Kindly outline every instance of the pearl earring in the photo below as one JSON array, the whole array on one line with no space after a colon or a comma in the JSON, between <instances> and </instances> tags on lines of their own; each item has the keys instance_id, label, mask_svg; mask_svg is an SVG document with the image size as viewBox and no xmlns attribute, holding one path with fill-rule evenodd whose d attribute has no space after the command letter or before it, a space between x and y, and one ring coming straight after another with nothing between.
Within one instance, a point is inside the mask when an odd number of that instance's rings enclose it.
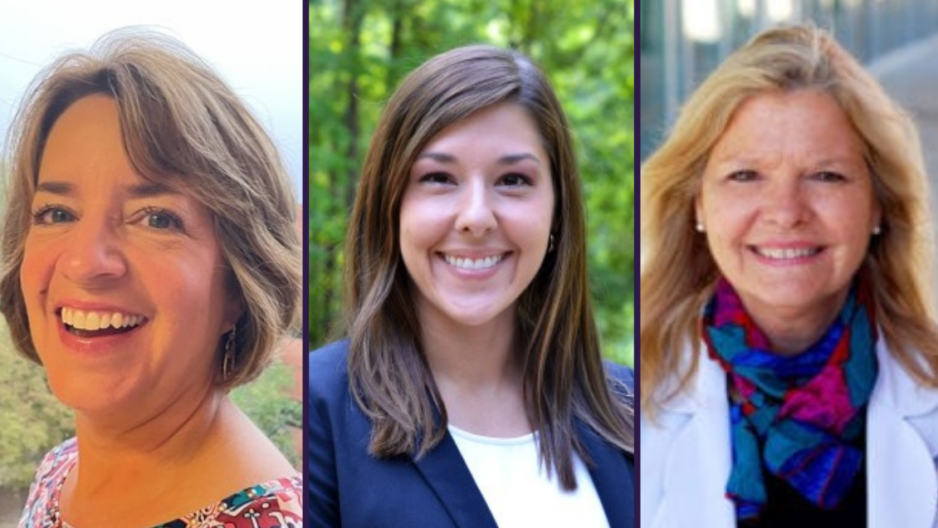
<instances>
[{"instance_id":1,"label":"pearl earring","mask_svg":"<svg viewBox=\"0 0 938 528\"><path fill-rule=\"evenodd\" d=\"M882 234L881 233L881 226L879 225L877 225L873 227L872 233L874 236Z\"/></svg>"},{"instance_id":2,"label":"pearl earring","mask_svg":"<svg viewBox=\"0 0 938 528\"><path fill-rule=\"evenodd\" d=\"M704 231L704 226L701 222L697 222L695 228L697 232L703 233Z\"/></svg>"}]
</instances>

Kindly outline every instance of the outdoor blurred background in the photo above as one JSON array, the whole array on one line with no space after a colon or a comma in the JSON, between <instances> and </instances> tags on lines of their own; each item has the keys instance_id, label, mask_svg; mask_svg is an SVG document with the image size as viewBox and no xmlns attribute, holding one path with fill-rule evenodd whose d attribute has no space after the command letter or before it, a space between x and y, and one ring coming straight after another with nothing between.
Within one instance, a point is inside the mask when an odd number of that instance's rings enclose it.
<instances>
[{"instance_id":1,"label":"outdoor blurred background","mask_svg":"<svg viewBox=\"0 0 938 528\"><path fill-rule=\"evenodd\" d=\"M39 0L5 0L0 18L0 153L4 149L6 135L13 116L31 80L56 57L73 48L87 49L104 32L124 26L145 24L181 40L214 67L244 99L270 133L284 157L299 200L302 196L303 142L303 5L279 1L263 7L240 7L221 0L167 0L157 3L129 3L116 0L90 0L74 3ZM50 394L42 369L16 355L11 345L5 323L0 316L0 528L12 528L17 522L29 484L40 458L52 447L74 434L71 413ZM301 464L302 379L303 344L295 339L259 381L235 392L235 400L281 448L298 468ZM4 160L0 159L0 177L5 169ZM0 208L4 190L0 187Z\"/></svg>"},{"instance_id":2,"label":"outdoor blurred background","mask_svg":"<svg viewBox=\"0 0 938 528\"><path fill-rule=\"evenodd\" d=\"M634 270L633 99L633 0L313 0L310 4L309 99L309 330L310 346L314 349L333 338L342 294L342 249L348 213L365 152L383 105L404 75L433 55L464 44L485 43L520 49L538 62L551 81L570 120L585 191L588 222L589 276L606 356L622 363L632 363Z\"/></svg>"},{"instance_id":3,"label":"outdoor blurred background","mask_svg":"<svg viewBox=\"0 0 938 528\"><path fill-rule=\"evenodd\" d=\"M931 0L661 0L642 3L640 15L640 152L643 159L660 143L662 136L675 119L681 104L696 87L727 55L747 42L755 33L775 25L808 21L831 31L837 40L857 58L868 66L875 66L876 61L921 42L938 32L938 2Z\"/></svg>"}]
</instances>

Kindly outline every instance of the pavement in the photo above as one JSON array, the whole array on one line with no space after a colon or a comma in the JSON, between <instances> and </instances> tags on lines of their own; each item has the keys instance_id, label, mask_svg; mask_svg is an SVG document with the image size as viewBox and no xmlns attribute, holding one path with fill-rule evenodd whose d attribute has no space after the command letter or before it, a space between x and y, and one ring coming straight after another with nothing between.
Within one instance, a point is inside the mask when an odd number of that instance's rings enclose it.
<instances>
[{"instance_id":1,"label":"pavement","mask_svg":"<svg viewBox=\"0 0 938 528\"><path fill-rule=\"evenodd\" d=\"M918 127L931 187L931 210L933 214L936 234L934 252L938 257L938 33L886 55L870 64L869 69L880 81L889 94L911 114ZM936 269L934 283L938 287L938 269Z\"/></svg>"}]
</instances>

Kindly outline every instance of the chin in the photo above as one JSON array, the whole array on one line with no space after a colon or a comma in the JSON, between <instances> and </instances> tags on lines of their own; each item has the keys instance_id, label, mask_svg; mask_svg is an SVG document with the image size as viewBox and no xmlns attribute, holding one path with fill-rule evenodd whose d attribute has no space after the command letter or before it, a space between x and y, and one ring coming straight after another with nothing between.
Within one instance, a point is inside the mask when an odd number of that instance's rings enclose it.
<instances>
[{"instance_id":1,"label":"chin","mask_svg":"<svg viewBox=\"0 0 938 528\"><path fill-rule=\"evenodd\" d=\"M104 414L116 412L122 406L122 402L128 400L127 387L121 386L121 380L80 379L76 378L56 380L51 376L49 380L53 395L64 405L82 414Z\"/></svg>"},{"instance_id":2,"label":"chin","mask_svg":"<svg viewBox=\"0 0 938 528\"><path fill-rule=\"evenodd\" d=\"M476 327L484 325L491 322L497 318L501 311L497 310L490 306L480 308L478 307L451 307L443 312L445 316L455 323L468 327Z\"/></svg>"}]
</instances>

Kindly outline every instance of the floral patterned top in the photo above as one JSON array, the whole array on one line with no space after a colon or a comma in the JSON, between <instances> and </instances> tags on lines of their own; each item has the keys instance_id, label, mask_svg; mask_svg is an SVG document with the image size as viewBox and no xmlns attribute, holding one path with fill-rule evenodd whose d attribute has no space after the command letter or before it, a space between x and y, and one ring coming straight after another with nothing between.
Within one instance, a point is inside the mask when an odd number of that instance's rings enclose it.
<instances>
[{"instance_id":1,"label":"floral patterned top","mask_svg":"<svg viewBox=\"0 0 938 528\"><path fill-rule=\"evenodd\" d=\"M302 479L297 475L253 486L232 495L216 503L178 519L161 524L152 528L302 528ZM19 523L18 528L73 528L60 519L59 506L60 492L68 473L78 461L77 441L73 438L51 450L43 459L29 493L24 511Z\"/></svg>"}]
</instances>

